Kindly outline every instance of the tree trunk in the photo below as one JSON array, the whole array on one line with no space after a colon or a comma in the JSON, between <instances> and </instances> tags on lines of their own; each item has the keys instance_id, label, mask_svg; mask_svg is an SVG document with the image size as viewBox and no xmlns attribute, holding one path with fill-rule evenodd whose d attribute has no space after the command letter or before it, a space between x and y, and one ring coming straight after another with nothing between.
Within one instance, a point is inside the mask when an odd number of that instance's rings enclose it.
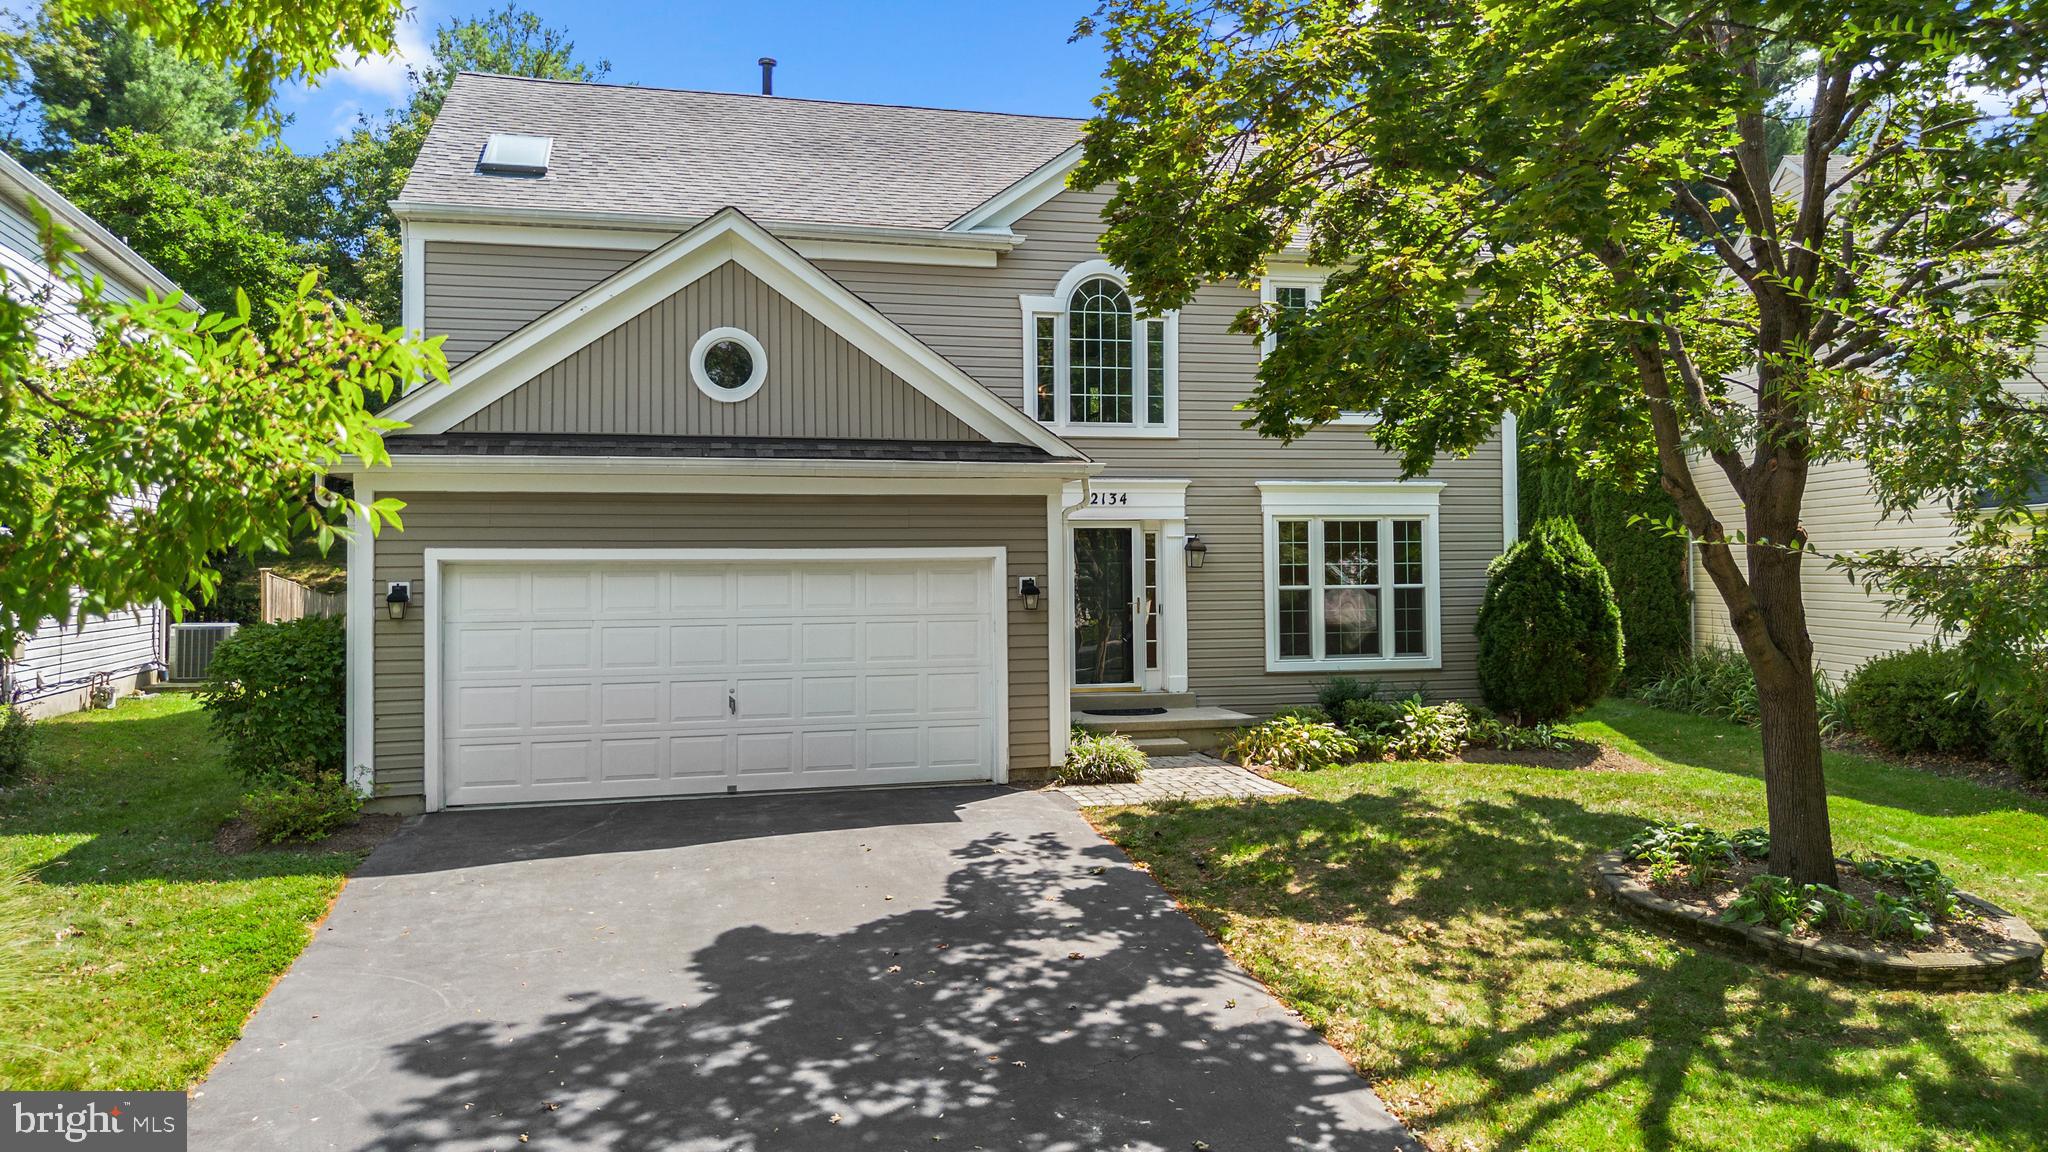
<instances>
[{"instance_id":1,"label":"tree trunk","mask_svg":"<svg viewBox=\"0 0 2048 1152\"><path fill-rule=\"evenodd\" d=\"M1777 658L1758 659L1758 653L1748 653L1757 684L1771 847L1769 870L1797 882L1836 885L1837 877L1823 767L1811 643L1806 624L1800 571L1805 535L1795 527L1789 530L1753 532L1748 559L1756 606Z\"/></svg>"}]
</instances>

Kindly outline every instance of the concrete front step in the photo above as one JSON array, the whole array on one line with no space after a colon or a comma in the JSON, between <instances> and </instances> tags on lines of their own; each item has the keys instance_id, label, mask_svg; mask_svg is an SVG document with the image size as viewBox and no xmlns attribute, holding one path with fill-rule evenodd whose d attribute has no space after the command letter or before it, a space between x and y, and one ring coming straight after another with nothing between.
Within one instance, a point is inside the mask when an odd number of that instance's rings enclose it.
<instances>
[{"instance_id":1,"label":"concrete front step","mask_svg":"<svg viewBox=\"0 0 2048 1152\"><path fill-rule=\"evenodd\" d=\"M1094 709L1118 710L1123 711L1152 708L1195 708L1198 702L1192 693L1182 693L1143 691L1104 691L1100 692L1075 692L1070 695L1070 708L1076 714Z\"/></svg>"},{"instance_id":2,"label":"concrete front step","mask_svg":"<svg viewBox=\"0 0 2048 1152\"><path fill-rule=\"evenodd\" d=\"M1089 730L1121 733L1138 740L1173 738L1189 746L1189 750L1208 751L1216 750L1233 731L1256 724L1258 718L1229 709L1210 707L1172 708L1161 714L1141 716L1106 716L1077 712L1073 716L1074 723Z\"/></svg>"},{"instance_id":3,"label":"concrete front step","mask_svg":"<svg viewBox=\"0 0 2048 1152\"><path fill-rule=\"evenodd\" d=\"M1133 744L1149 758L1189 755L1195 751L1194 747L1186 741L1174 736L1133 738Z\"/></svg>"}]
</instances>

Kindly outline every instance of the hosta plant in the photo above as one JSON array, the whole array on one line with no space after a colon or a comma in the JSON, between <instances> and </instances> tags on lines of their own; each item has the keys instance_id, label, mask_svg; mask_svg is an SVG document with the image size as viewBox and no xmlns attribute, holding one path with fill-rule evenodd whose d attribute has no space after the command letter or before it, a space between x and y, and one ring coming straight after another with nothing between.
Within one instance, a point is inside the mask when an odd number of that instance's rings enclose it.
<instances>
[{"instance_id":1,"label":"hosta plant","mask_svg":"<svg viewBox=\"0 0 2048 1152\"><path fill-rule=\"evenodd\" d=\"M1357 761L1360 751L1358 740L1331 724L1309 722L1293 716L1279 716L1242 734L1231 744L1231 754L1242 763L1260 765L1277 771L1297 771L1312 770Z\"/></svg>"}]
</instances>

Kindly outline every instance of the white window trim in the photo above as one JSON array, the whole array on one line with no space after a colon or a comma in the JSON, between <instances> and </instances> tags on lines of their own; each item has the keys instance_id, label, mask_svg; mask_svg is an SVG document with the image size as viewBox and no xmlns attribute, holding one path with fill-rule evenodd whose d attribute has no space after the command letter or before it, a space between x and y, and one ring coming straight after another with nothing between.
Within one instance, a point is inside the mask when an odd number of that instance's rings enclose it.
<instances>
[{"instance_id":1,"label":"white window trim","mask_svg":"<svg viewBox=\"0 0 2048 1152\"><path fill-rule=\"evenodd\" d=\"M1277 303L1277 289L1284 287L1298 287L1306 289L1308 304L1312 308L1321 301L1326 277L1320 274L1301 272L1269 272L1260 282L1260 296L1262 304L1273 305ZM1377 412L1345 411L1326 426L1370 427L1381 423ZM1261 359L1274 350L1278 338L1269 332L1261 341Z\"/></svg>"},{"instance_id":2,"label":"white window trim","mask_svg":"<svg viewBox=\"0 0 2048 1152\"><path fill-rule=\"evenodd\" d=\"M1153 316L1134 311L1133 350L1139 387L1134 404L1135 423L1121 424L1074 422L1067 419L1070 351L1068 308L1072 294L1083 282L1097 277L1109 279L1129 291L1128 277L1107 260L1090 260L1067 271L1051 295L1021 294L1022 378L1021 408L1025 415L1065 439L1112 438L1144 438L1173 439L1178 437L1178 362L1179 312ZM1037 421L1036 319L1048 315L1054 317L1054 420ZM1164 322L1164 422L1147 422L1145 380L1149 367L1143 325L1152 319Z\"/></svg>"},{"instance_id":3,"label":"white window trim","mask_svg":"<svg viewBox=\"0 0 2048 1152\"><path fill-rule=\"evenodd\" d=\"M1267 671L1321 673L1365 671L1425 671L1441 669L1441 573L1439 532L1441 481L1372 482L1258 481L1262 510L1263 587ZM1277 523L1285 519L1422 520L1426 624L1424 654L1417 656L1344 657L1317 659L1280 657L1279 652ZM1384 648L1391 650L1392 632L1382 624ZM1388 529L1383 526L1382 564L1391 563L1384 545ZM1391 600L1383 601L1383 622L1391 610ZM1311 556L1311 564L1320 564L1320 557Z\"/></svg>"},{"instance_id":4,"label":"white window trim","mask_svg":"<svg viewBox=\"0 0 2048 1152\"><path fill-rule=\"evenodd\" d=\"M713 400L725 403L738 403L749 399L759 391L765 382L768 369L767 356L760 342L751 334L742 329L727 326L712 328L703 333L692 346L689 361L691 377L698 390ZM710 348L720 342L728 340L737 343L749 353L752 367L748 380L738 389L724 389L711 379L705 367L704 359Z\"/></svg>"}]
</instances>

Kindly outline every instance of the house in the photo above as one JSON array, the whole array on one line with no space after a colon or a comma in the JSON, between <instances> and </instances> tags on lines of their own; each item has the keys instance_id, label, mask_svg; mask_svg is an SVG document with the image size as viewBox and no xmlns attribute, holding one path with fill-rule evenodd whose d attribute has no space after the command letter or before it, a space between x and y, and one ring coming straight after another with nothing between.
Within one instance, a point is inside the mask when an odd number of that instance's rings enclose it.
<instances>
[{"instance_id":1,"label":"house","mask_svg":"<svg viewBox=\"0 0 2048 1152\"><path fill-rule=\"evenodd\" d=\"M12 158L0 152L0 266L5 268L8 293L22 299L49 289L53 297L41 305L39 344L45 356L59 357L81 353L93 338L93 329L78 313L65 285L52 286L31 204L40 203L84 249L75 258L84 269L100 277L111 299L182 295L167 277ZM11 700L33 716L52 715L87 707L98 690L108 699L146 684L164 668L167 616L160 605L151 604L108 615L89 615L82 621L46 620L11 652L0 652L0 700Z\"/></svg>"},{"instance_id":2,"label":"house","mask_svg":"<svg viewBox=\"0 0 2048 1152\"><path fill-rule=\"evenodd\" d=\"M1809 467L1801 520L1814 555L1802 563L1801 584L1816 669L1839 686L1860 666L1875 658L1943 639L1939 627L1892 610L1882 589L1873 593L1830 561L1834 558L1884 549L1921 550L1937 555L1955 541L1956 523L1946 508L1924 507L1886 517L1878 506L1868 465L1857 459L1818 462ZM1693 648L1712 647L1739 652L1740 642L1731 624L1726 604L1715 590L1697 547L1688 550L1688 582L1698 592L1692 599ZM1713 515L1734 534L1745 524L1744 505L1725 475L1705 454L1691 457L1692 474ZM2035 347L2030 376L2007 383L2010 391L2033 398L2048 394L2048 342ZM1796 194L1801 163L1798 157L1786 157L1774 176L1774 189L1782 197ZM2048 505L2048 477L2043 477L2032 498ZM1732 546L1738 562L1744 561L1745 545ZM1847 172L1846 162L1837 157L1833 172Z\"/></svg>"},{"instance_id":3,"label":"house","mask_svg":"<svg viewBox=\"0 0 2048 1152\"><path fill-rule=\"evenodd\" d=\"M1166 709L1162 723L1218 726L1312 699L1318 683L1340 673L1445 698L1476 693L1472 628L1489 564L1516 535L1513 432L1412 482L1372 443L1362 414L1282 447L1241 427L1262 348L1228 326L1261 293L1287 306L1312 307L1321 279L1296 253L1279 253L1264 284L1211 284L1178 314L1144 316L1098 247L1106 190L1071 191L1080 120L461 75L394 209L403 223L405 324L445 338L452 378L415 389L387 410L411 426L388 440L392 464L356 473L359 490L404 501L403 531L356 535L349 552L349 759L353 780L396 809L1037 777L1062 760L1072 719Z\"/></svg>"}]
</instances>

